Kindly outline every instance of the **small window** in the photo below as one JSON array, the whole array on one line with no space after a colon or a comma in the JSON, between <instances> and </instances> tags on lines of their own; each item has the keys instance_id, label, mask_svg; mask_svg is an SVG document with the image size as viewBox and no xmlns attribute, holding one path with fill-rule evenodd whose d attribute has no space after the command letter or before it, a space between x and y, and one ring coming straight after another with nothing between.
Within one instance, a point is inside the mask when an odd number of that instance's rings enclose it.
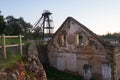
<instances>
[{"instance_id":1,"label":"small window","mask_svg":"<svg viewBox=\"0 0 120 80\"><path fill-rule=\"evenodd\" d=\"M61 35L62 45L62 46L66 46L66 35Z\"/></svg>"},{"instance_id":2,"label":"small window","mask_svg":"<svg viewBox=\"0 0 120 80\"><path fill-rule=\"evenodd\" d=\"M83 37L79 34L77 34L77 42L76 40L77 44L77 45L81 45L82 43L82 41Z\"/></svg>"}]
</instances>

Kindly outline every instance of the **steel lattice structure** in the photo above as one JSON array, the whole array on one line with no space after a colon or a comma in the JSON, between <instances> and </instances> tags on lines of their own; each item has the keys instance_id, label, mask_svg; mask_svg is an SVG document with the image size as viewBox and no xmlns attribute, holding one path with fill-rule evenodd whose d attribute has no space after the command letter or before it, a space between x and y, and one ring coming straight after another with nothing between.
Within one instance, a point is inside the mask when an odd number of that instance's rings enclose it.
<instances>
[{"instance_id":1,"label":"steel lattice structure","mask_svg":"<svg viewBox=\"0 0 120 80\"><path fill-rule=\"evenodd\" d=\"M46 10L44 10L40 19L34 24L32 32L33 31L36 32L34 31L42 33L42 39L43 41L45 37L45 33L46 35L47 33L48 37L51 37L52 32L53 33L54 26L53 28L54 24L53 26L52 13L50 11Z\"/></svg>"}]
</instances>

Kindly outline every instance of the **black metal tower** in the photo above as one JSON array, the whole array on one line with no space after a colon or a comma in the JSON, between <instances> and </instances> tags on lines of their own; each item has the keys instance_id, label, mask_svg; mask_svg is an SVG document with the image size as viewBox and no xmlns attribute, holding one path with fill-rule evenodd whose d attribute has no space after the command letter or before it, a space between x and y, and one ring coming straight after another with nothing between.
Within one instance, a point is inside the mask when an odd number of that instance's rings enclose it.
<instances>
[{"instance_id":1,"label":"black metal tower","mask_svg":"<svg viewBox=\"0 0 120 80\"><path fill-rule=\"evenodd\" d=\"M42 39L43 41L46 37L45 35L47 35L47 39L48 38L50 38L53 32L54 26L53 28L54 25L53 24L52 15L51 17L52 13L50 11L46 10L44 10L41 17L34 26L34 29L33 30L37 28L38 31L42 33Z\"/></svg>"}]
</instances>

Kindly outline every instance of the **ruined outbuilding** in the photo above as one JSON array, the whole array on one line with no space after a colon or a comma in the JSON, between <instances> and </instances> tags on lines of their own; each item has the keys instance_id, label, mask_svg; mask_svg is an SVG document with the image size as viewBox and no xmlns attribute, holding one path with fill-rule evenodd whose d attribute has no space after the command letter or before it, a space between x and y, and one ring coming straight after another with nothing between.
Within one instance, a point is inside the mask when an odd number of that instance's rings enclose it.
<instances>
[{"instance_id":1,"label":"ruined outbuilding","mask_svg":"<svg viewBox=\"0 0 120 80\"><path fill-rule=\"evenodd\" d=\"M97 80L120 80L120 48L118 47L113 46L99 39L98 36L88 29L87 27L80 23L78 21L71 17L68 17L61 26L56 32L48 44L48 56L50 61L50 65L53 67L57 68L58 70L70 72L77 75L81 75L87 80L93 79L93 78Z\"/></svg>"}]
</instances>

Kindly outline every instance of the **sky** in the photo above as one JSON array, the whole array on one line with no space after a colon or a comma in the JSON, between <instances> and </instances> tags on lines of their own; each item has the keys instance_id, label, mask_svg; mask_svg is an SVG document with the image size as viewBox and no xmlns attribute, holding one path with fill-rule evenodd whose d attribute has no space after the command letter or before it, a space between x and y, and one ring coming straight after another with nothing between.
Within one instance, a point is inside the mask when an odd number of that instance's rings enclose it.
<instances>
[{"instance_id":1,"label":"sky","mask_svg":"<svg viewBox=\"0 0 120 80\"><path fill-rule=\"evenodd\" d=\"M53 13L52 16L53 18L55 31L60 27L67 17L69 17L69 16L74 18L81 23L91 30L95 33L101 35L109 33L120 32L120 0L0 0L0 9L2 12L1 14L5 17L9 15L11 15L15 17L16 18L23 17L26 22L30 22L32 24L36 23L36 21L40 18L42 13L43 13L43 10L48 10Z\"/></svg>"}]
</instances>

